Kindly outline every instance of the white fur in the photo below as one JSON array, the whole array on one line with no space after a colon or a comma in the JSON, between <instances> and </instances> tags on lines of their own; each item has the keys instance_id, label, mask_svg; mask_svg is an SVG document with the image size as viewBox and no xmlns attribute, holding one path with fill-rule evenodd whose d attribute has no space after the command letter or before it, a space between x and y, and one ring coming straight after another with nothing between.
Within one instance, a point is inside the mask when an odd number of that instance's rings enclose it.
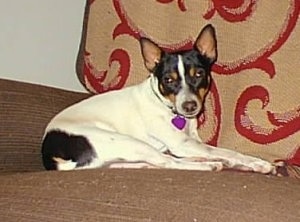
<instances>
[{"instance_id":1,"label":"white fur","mask_svg":"<svg viewBox=\"0 0 300 222\"><path fill-rule=\"evenodd\" d=\"M60 130L72 134L86 137L96 152L97 156L90 164L80 168L92 168L106 166L110 164L119 167L130 165L137 168L146 167L170 168L196 170L220 170L225 166L265 173L271 172L274 168L269 162L253 157L248 156L226 149L216 148L203 144L198 136L197 129L197 121L195 118L187 119L187 124L184 130L179 130L170 123L174 115L169 107L165 105L170 102L159 94L157 81L153 75L149 79L138 85L115 91L95 96L74 105L64 110L52 119L46 129L46 133L52 130ZM67 170L74 169L76 164L67 160L67 162L58 163L58 170ZM183 158L176 158L172 156L163 154L167 149L173 154ZM180 74L184 71L180 65Z\"/></svg>"}]
</instances>

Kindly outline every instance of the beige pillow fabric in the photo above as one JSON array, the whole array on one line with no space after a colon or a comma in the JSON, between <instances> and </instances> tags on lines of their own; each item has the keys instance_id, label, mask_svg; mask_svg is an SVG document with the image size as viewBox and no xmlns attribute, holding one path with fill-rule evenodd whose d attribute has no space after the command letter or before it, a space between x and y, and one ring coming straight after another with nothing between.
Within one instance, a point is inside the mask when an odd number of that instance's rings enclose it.
<instances>
[{"instance_id":1,"label":"beige pillow fabric","mask_svg":"<svg viewBox=\"0 0 300 222\"><path fill-rule=\"evenodd\" d=\"M84 30L80 57L83 61L78 71L79 77L86 88L95 93L101 93L138 83L145 79L148 75L142 60L138 40L140 36L148 37L167 50L171 51L191 48L192 44L202 27L208 23L213 24L217 31L218 47L218 62L214 65L212 75L214 80L211 91L206 99L206 111L199 119L199 133L204 141L214 145L225 147L272 161L284 159L293 164L300 165L300 105L300 76L299 72L300 68L300 25L299 21L300 0L282 1L255 1L248 0L240 1L221 1L217 0L203 1L166 0L120 1L89 0L87 4L86 25Z\"/></svg>"}]
</instances>

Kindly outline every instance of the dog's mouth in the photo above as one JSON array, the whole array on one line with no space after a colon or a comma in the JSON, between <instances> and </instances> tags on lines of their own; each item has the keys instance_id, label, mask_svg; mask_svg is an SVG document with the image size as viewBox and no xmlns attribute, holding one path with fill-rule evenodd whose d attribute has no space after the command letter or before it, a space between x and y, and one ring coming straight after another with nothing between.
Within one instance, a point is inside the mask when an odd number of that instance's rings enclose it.
<instances>
[{"instance_id":1,"label":"dog's mouth","mask_svg":"<svg viewBox=\"0 0 300 222\"><path fill-rule=\"evenodd\" d=\"M196 118L194 117L198 116L199 112L195 112L191 113L184 113L183 116L187 118Z\"/></svg>"},{"instance_id":2,"label":"dog's mouth","mask_svg":"<svg viewBox=\"0 0 300 222\"><path fill-rule=\"evenodd\" d=\"M199 112L184 113L184 112L175 111L174 113L178 114L179 115L189 119L194 118L198 116Z\"/></svg>"}]
</instances>

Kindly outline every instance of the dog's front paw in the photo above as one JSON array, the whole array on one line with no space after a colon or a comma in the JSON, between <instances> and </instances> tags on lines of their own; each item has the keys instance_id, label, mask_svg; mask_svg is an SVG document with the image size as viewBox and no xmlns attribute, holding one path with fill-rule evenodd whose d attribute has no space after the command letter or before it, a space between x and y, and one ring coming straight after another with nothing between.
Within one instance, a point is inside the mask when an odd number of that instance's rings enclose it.
<instances>
[{"instance_id":1,"label":"dog's front paw","mask_svg":"<svg viewBox=\"0 0 300 222\"><path fill-rule=\"evenodd\" d=\"M272 164L266 161L261 162L260 160L261 163L257 162L258 163L253 163L254 166L252 167L253 171L265 174L270 174L276 176L282 177L286 177L290 175L289 174L286 163L284 162L279 162Z\"/></svg>"},{"instance_id":2,"label":"dog's front paw","mask_svg":"<svg viewBox=\"0 0 300 222\"><path fill-rule=\"evenodd\" d=\"M276 166L269 162L255 157L247 156L246 157L243 161L237 162L235 162L234 166L231 168L237 169L243 171L250 171L265 174L276 174Z\"/></svg>"},{"instance_id":3,"label":"dog's front paw","mask_svg":"<svg viewBox=\"0 0 300 222\"><path fill-rule=\"evenodd\" d=\"M281 177L286 177L290 176L288 168L288 165L283 161L278 161L280 162L276 162L274 163L275 169L272 173L274 175Z\"/></svg>"},{"instance_id":4,"label":"dog's front paw","mask_svg":"<svg viewBox=\"0 0 300 222\"><path fill-rule=\"evenodd\" d=\"M223 170L224 168L224 166L222 162L213 162L211 164L212 168L212 172L213 171L217 172Z\"/></svg>"},{"instance_id":5,"label":"dog's front paw","mask_svg":"<svg viewBox=\"0 0 300 222\"><path fill-rule=\"evenodd\" d=\"M258 159L256 161L250 162L248 166L252 171L264 174L276 174L276 166L275 166L272 164L270 162Z\"/></svg>"}]
</instances>

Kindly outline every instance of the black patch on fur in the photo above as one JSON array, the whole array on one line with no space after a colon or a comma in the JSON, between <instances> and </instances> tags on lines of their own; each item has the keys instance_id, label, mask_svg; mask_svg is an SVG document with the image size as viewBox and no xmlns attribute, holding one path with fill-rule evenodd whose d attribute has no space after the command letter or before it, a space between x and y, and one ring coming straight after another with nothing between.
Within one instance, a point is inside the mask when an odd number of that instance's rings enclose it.
<instances>
[{"instance_id":1,"label":"black patch on fur","mask_svg":"<svg viewBox=\"0 0 300 222\"><path fill-rule=\"evenodd\" d=\"M71 160L77 163L76 167L84 166L90 163L96 156L96 154L89 142L85 137L76 135L71 135L61 131L49 131L46 135L43 141L42 146L42 158L44 166L47 170L57 170L56 161L53 160L54 157L59 158L66 160Z\"/></svg>"}]
</instances>

